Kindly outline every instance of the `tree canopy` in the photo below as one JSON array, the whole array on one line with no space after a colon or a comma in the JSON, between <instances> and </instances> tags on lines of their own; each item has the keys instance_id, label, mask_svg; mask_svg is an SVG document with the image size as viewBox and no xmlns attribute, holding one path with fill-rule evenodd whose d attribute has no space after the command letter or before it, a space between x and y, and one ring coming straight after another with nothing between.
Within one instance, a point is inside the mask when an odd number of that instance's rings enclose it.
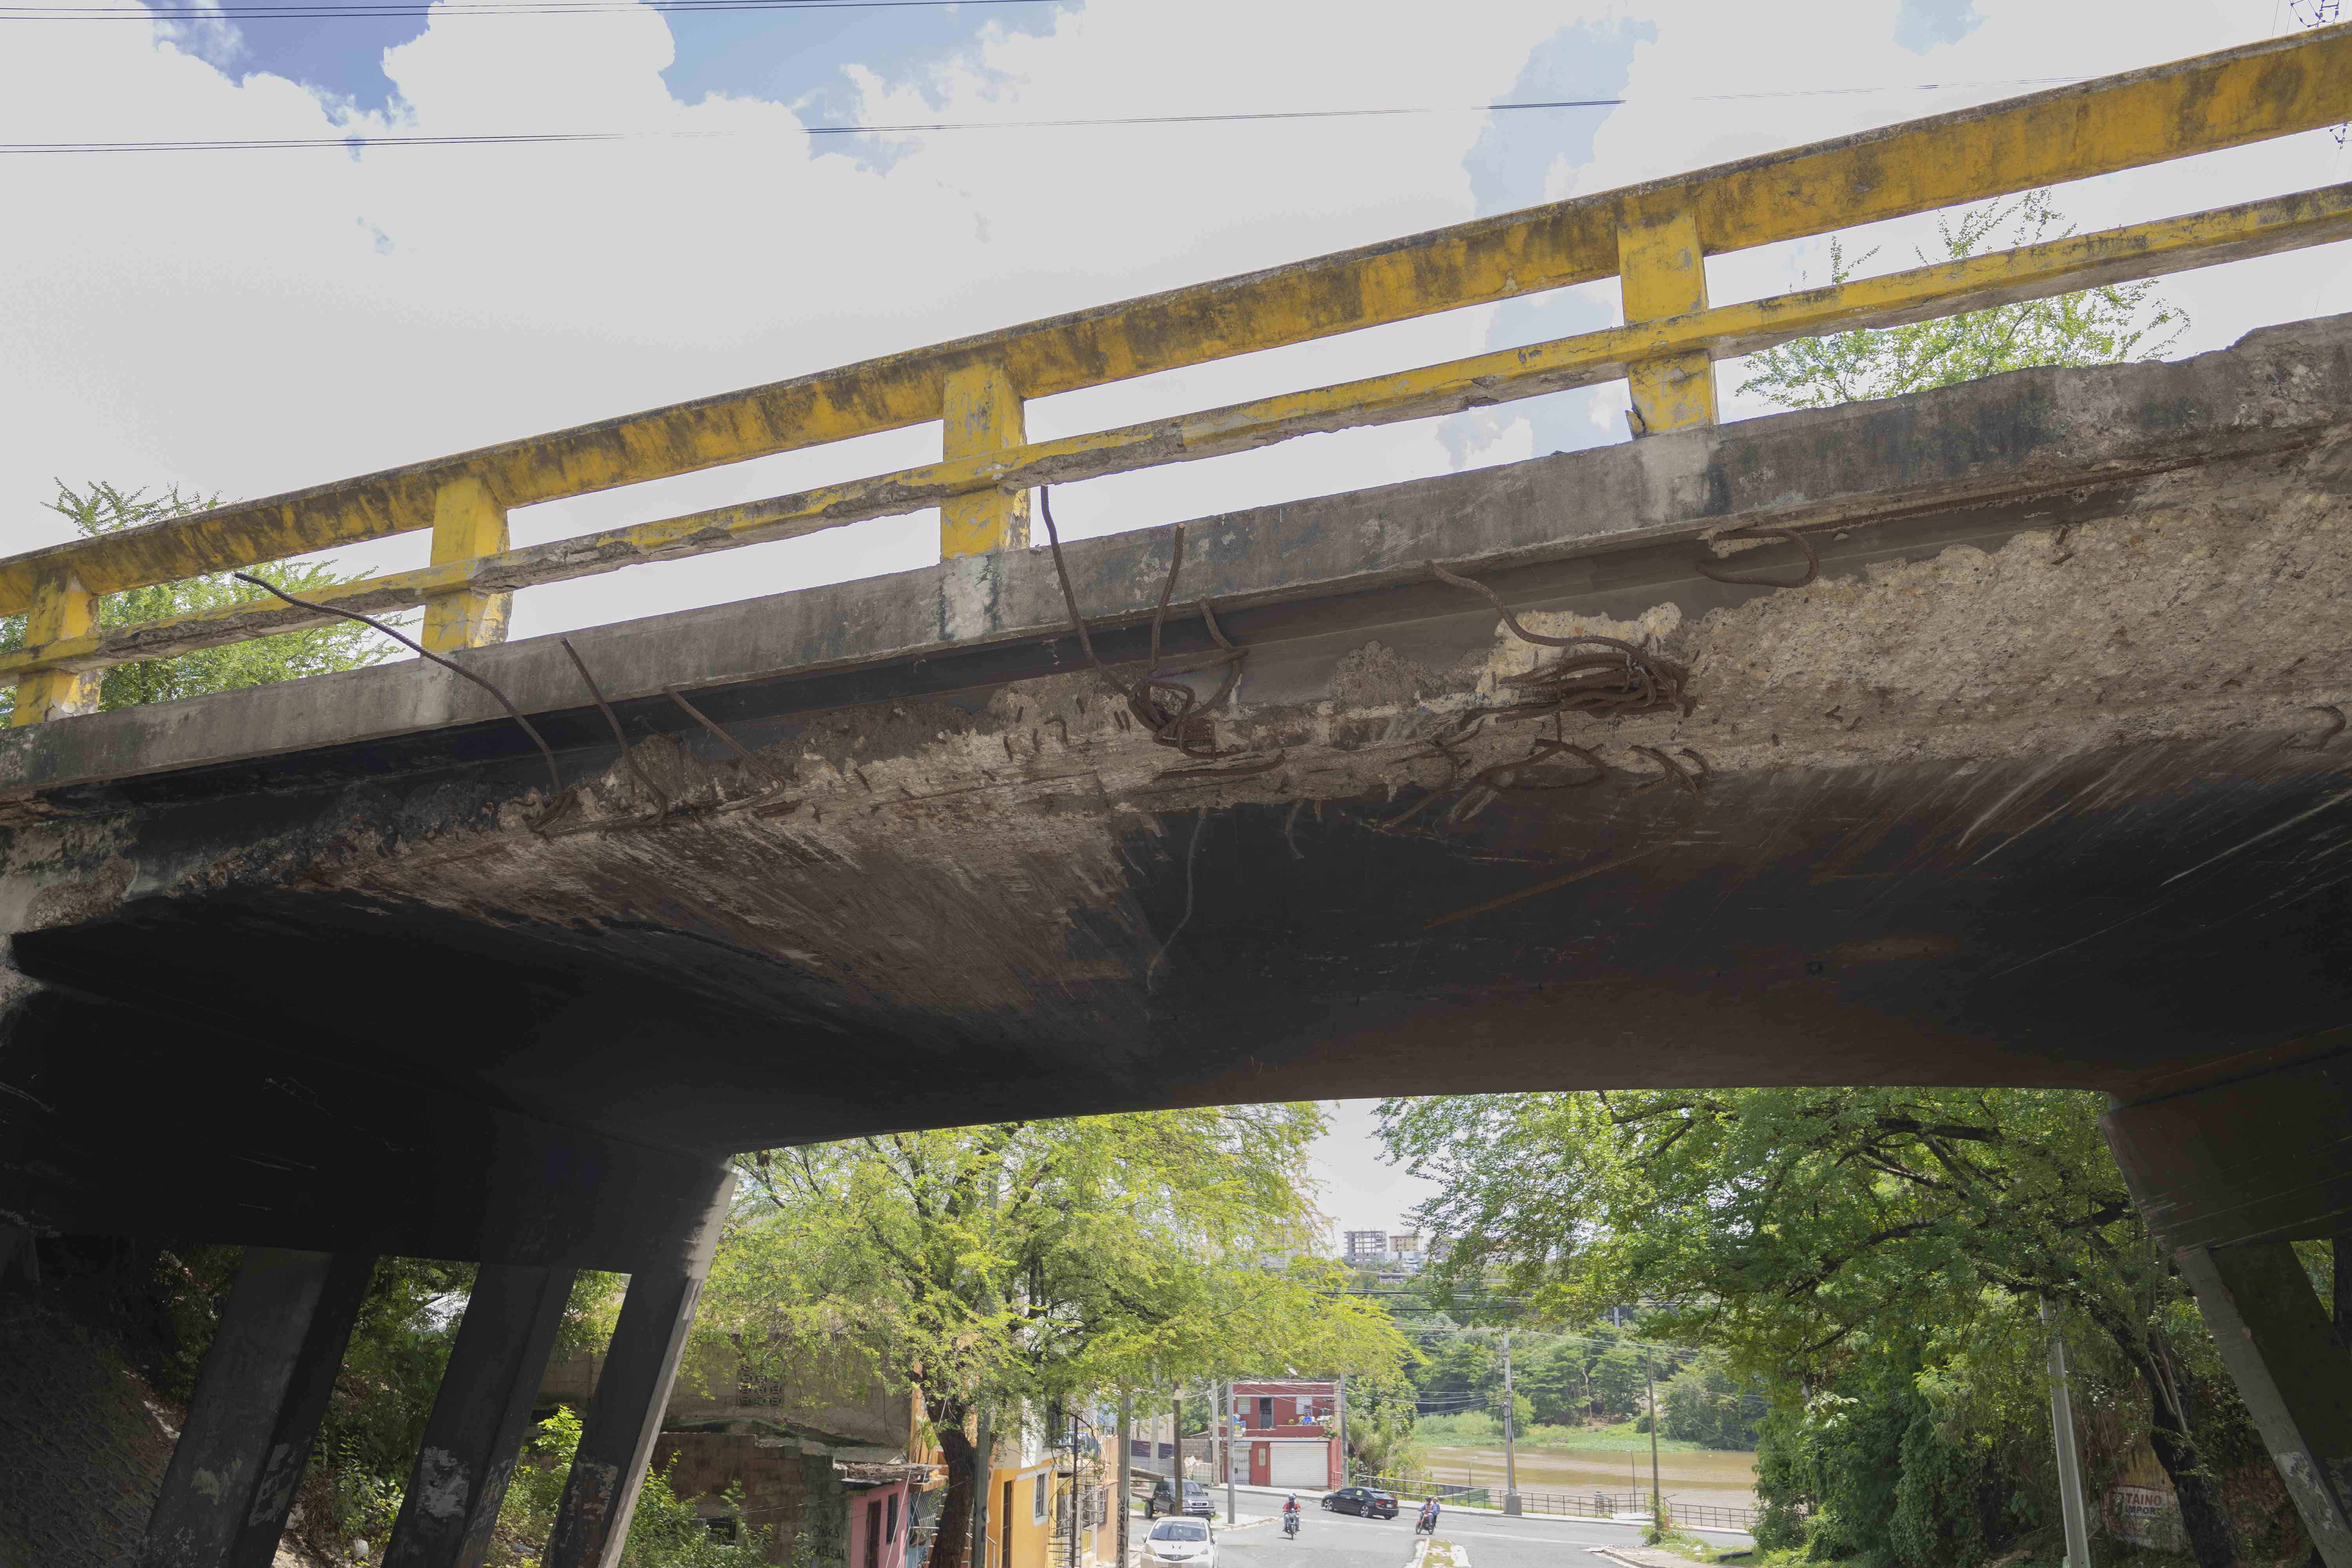
<instances>
[{"instance_id":1,"label":"tree canopy","mask_svg":"<svg viewBox=\"0 0 2352 1568\"><path fill-rule=\"evenodd\" d=\"M1005 1124L898 1134L779 1151L745 1160L746 1190L703 1299L702 1323L731 1339L748 1363L785 1367L811 1347L863 1356L877 1376L907 1379L919 1393L950 1470L940 1529L937 1568L956 1568L968 1530L975 1463L968 1422L1118 1388L1165 1387L1177 1379L1287 1368L1304 1373L1393 1374L1411 1353L1378 1303L1339 1292L1340 1270L1308 1258L1318 1234L1306 1158L1324 1117L1312 1104L1275 1104Z\"/></svg>"},{"instance_id":2,"label":"tree canopy","mask_svg":"<svg viewBox=\"0 0 2352 1568\"><path fill-rule=\"evenodd\" d=\"M100 709L109 710L253 686L374 664L394 651L394 645L362 625L341 622L111 668L100 679ZM78 489L60 481L47 509L65 518L82 537L97 537L214 507L219 498L187 494L172 486L156 494L94 480ZM105 595L97 605L97 625L108 629L268 596L223 572ZM299 596L353 578L325 563L309 562L257 566L250 573ZM24 619L20 615L0 621L0 651L23 647ZM14 711L13 683L0 685L0 717Z\"/></svg>"},{"instance_id":3,"label":"tree canopy","mask_svg":"<svg viewBox=\"0 0 2352 1568\"><path fill-rule=\"evenodd\" d=\"M2189 329L2187 313L2156 297L2154 282L2107 286L1885 329L1866 329L1793 342L1751 355L1740 391L1753 391L1785 407L1822 407L1853 401L1892 397L2032 366L2103 364L2158 358ZM2063 237L2074 232L2043 189L1937 220L1945 259L1958 260L1991 248L2023 246ZM1831 239L1830 283L1843 283L1869 263L1875 250L1849 259L1842 237Z\"/></svg>"},{"instance_id":4,"label":"tree canopy","mask_svg":"<svg viewBox=\"0 0 2352 1568\"><path fill-rule=\"evenodd\" d=\"M2235 1560L2216 1463L2251 1451L2250 1433L2188 1297L2148 1239L2098 1129L2099 1098L2078 1092L2016 1089L1768 1089L1477 1097L1383 1103L1381 1133L1393 1155L1442 1184L1422 1217L1450 1242L1439 1277L1497 1274L1555 1321L1578 1321L1612 1301L1645 1300L1644 1332L1725 1346L1738 1370L1764 1374L1781 1398L1780 1448L1853 1441L1867 1409L1886 1429L1870 1473L1892 1487L1902 1478L1913 1417L1938 1430L1928 1384L1951 1382L2019 1332L2038 1348L2037 1308L2046 1300L2113 1367L2179 1497L2191 1544L2208 1568ZM1917 1563L1964 1561L1966 1556L1906 1554L1895 1526L1926 1518L1916 1536L1996 1544L2023 1526L1991 1447L1981 1445L1937 1488L1923 1479L1907 1516L1886 1499L1823 1496L1819 1466L1762 1464L1765 1498L1827 1514L1857 1545ZM1950 1534L1965 1492L1974 1536Z\"/></svg>"}]
</instances>

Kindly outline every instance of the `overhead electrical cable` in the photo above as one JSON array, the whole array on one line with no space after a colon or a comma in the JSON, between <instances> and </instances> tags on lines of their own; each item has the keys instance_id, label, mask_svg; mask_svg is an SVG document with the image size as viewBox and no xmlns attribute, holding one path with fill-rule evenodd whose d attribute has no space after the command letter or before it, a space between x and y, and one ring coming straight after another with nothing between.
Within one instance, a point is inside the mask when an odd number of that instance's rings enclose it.
<instances>
[{"instance_id":1,"label":"overhead electrical cable","mask_svg":"<svg viewBox=\"0 0 2352 1568\"><path fill-rule=\"evenodd\" d=\"M1492 113L1614 108L1629 103L1624 98L1439 106L1247 111L1037 120L799 125L778 131L627 131L409 135L382 135L358 132L316 137L0 142L0 154L42 154L256 151L336 149L350 152L394 147L482 146L662 140L734 139L765 134L807 137L1126 127L1164 127L1225 123ZM1822 89L1777 93L1713 95L1703 101L1882 90L1877 89ZM1932 90L1940 87L2020 85L2019 82L1922 85L1909 90ZM934 0L857 0L864 4L931 4ZM794 4L849 4L852 0L794 0Z\"/></svg>"},{"instance_id":2,"label":"overhead electrical cable","mask_svg":"<svg viewBox=\"0 0 2352 1568\"><path fill-rule=\"evenodd\" d=\"M271 5L258 0L228 0L221 5L0 5L0 20L58 20L200 22L260 20L330 20L467 16L515 16L616 14L643 10L668 13L911 8L970 5L1053 5L1066 0L520 0L513 5L476 0L364 0L347 5L312 0Z\"/></svg>"},{"instance_id":3,"label":"overhead electrical cable","mask_svg":"<svg viewBox=\"0 0 2352 1568\"><path fill-rule=\"evenodd\" d=\"M474 135L374 136L362 133L309 138L100 142L0 142L0 153L269 150L276 149L335 148L353 151L389 146L481 145L671 139L698 140L746 136L756 132L713 131L486 133ZM1260 111L1181 115L1104 117L1066 120L957 121L800 126L774 133L804 137L1095 127L1182 125L1226 122L1381 117L1610 107L1623 103L1622 99L1492 104L1457 108L1430 107Z\"/></svg>"}]
</instances>

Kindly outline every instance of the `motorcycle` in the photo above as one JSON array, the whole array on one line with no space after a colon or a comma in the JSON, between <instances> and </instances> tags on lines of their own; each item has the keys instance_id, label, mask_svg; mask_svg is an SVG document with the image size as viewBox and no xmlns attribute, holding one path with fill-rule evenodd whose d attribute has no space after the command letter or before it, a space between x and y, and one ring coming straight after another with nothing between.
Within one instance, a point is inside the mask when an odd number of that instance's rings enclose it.
<instances>
[{"instance_id":1,"label":"motorcycle","mask_svg":"<svg viewBox=\"0 0 2352 1568\"><path fill-rule=\"evenodd\" d=\"M1435 1521L1427 1512L1423 1512L1417 1517L1414 1529L1416 1534L1433 1534Z\"/></svg>"},{"instance_id":2,"label":"motorcycle","mask_svg":"<svg viewBox=\"0 0 2352 1568\"><path fill-rule=\"evenodd\" d=\"M1283 1525L1286 1538L1295 1539L1298 1533L1300 1526L1300 1512L1295 1509L1285 1511Z\"/></svg>"}]
</instances>

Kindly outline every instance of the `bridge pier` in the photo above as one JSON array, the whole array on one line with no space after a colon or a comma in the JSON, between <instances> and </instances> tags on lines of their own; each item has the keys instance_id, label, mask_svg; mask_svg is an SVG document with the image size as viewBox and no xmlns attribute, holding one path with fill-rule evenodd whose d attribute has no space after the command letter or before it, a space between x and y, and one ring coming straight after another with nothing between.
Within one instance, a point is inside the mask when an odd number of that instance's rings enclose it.
<instances>
[{"instance_id":1,"label":"bridge pier","mask_svg":"<svg viewBox=\"0 0 2352 1568\"><path fill-rule=\"evenodd\" d=\"M572 1268L483 1264L469 1298L383 1559L386 1568L478 1568L485 1554L576 1274Z\"/></svg>"},{"instance_id":2,"label":"bridge pier","mask_svg":"<svg viewBox=\"0 0 2352 1568\"><path fill-rule=\"evenodd\" d=\"M2342 1319L2332 1319L2293 1248L2294 1240L2338 1237L2352 1216L2352 1052L2116 1107L2104 1119L2107 1137L2150 1229L2172 1253L2322 1560L2331 1568L2352 1568L2352 1352Z\"/></svg>"},{"instance_id":3,"label":"bridge pier","mask_svg":"<svg viewBox=\"0 0 2352 1568\"><path fill-rule=\"evenodd\" d=\"M542 1562L542 1568L614 1568L626 1542L630 1520L733 1192L732 1171L721 1167L706 1194L706 1203L678 1232L675 1250L633 1272Z\"/></svg>"},{"instance_id":4,"label":"bridge pier","mask_svg":"<svg viewBox=\"0 0 2352 1568\"><path fill-rule=\"evenodd\" d=\"M173 1453L149 1526L140 1568L267 1568L273 1560L375 1262L364 1253L325 1253L249 1248L201 1370L186 1426Z\"/></svg>"}]
</instances>

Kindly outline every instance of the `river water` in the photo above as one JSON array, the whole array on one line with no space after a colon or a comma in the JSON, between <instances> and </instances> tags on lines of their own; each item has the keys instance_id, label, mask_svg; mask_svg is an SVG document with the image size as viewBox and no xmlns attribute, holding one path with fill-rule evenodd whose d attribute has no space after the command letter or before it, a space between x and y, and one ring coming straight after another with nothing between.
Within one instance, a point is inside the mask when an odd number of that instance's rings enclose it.
<instances>
[{"instance_id":1,"label":"river water","mask_svg":"<svg viewBox=\"0 0 2352 1568\"><path fill-rule=\"evenodd\" d=\"M1633 1451L1519 1448L1517 1457L1517 1484L1521 1491L1648 1493L1651 1485L1650 1455L1646 1444ZM1753 1507L1754 1453L1745 1451L1661 1452L1659 1481L1667 1498L1717 1505ZM1492 1485L1499 1490L1504 1476L1504 1456L1500 1447L1431 1447L1423 1449L1427 1468L1433 1479L1451 1484Z\"/></svg>"}]
</instances>

